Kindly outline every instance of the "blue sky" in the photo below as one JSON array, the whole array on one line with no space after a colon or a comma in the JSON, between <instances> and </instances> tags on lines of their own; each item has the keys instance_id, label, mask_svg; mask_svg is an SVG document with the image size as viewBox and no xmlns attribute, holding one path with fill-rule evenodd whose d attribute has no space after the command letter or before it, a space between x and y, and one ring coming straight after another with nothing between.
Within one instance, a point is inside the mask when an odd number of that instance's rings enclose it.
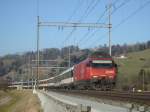
<instances>
[{"instance_id":1,"label":"blue sky","mask_svg":"<svg viewBox=\"0 0 150 112\"><path fill-rule=\"evenodd\" d=\"M37 0L0 0L0 56L8 54L17 53L23 53L21 52L36 50L36 27L37 17L36 19L37 13ZM124 2L127 3L113 13L111 21L113 26L111 35L112 37L112 44L122 44L126 43L131 44L138 42L142 42L150 40L150 12L149 14L150 9L150 5L149 0L111 0L114 4L111 10L114 10ZM101 16L104 11L106 6L109 2L109 0L39 0L39 15L41 21L62 22L68 22L69 19L71 23L72 22L78 22L82 18L82 22L96 22L99 17ZM78 45L82 48L88 48L95 47L99 45L108 44L108 30L103 28L104 29L98 29L98 31L91 36L90 36L96 29L80 28L76 28L73 33L67 41L64 41L69 33L71 32L73 28L66 28L60 29L56 27L50 28L52 27L42 27L40 30L40 49L56 47L59 48L72 44L74 45ZM122 24L116 29L115 26L130 15L140 7L147 2L148 2L146 6L140 10L133 16L130 17L127 21ZM106 12L100 22L101 23L106 23L109 21L106 21L108 16ZM83 36L89 31L89 37ZM88 12L88 16L83 16L87 14Z\"/></svg>"}]
</instances>

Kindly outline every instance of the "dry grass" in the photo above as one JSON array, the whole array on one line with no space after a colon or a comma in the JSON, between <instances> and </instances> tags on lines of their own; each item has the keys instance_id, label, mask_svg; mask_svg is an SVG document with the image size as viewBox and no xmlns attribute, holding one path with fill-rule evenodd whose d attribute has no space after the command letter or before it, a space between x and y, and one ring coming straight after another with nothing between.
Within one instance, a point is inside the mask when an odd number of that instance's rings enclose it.
<instances>
[{"instance_id":1,"label":"dry grass","mask_svg":"<svg viewBox=\"0 0 150 112\"><path fill-rule=\"evenodd\" d=\"M12 91L6 94L10 94L9 95L12 99L7 104L3 105L0 106L0 112L42 112L42 110L40 104L40 103L37 96L32 94L32 91L27 91L28 90L24 91Z\"/></svg>"}]
</instances>

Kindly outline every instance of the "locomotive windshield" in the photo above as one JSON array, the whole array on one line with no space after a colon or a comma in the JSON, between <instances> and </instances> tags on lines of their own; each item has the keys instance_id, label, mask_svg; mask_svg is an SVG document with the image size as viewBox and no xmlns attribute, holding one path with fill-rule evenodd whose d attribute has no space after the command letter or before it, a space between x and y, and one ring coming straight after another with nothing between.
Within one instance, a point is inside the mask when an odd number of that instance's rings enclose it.
<instances>
[{"instance_id":1,"label":"locomotive windshield","mask_svg":"<svg viewBox=\"0 0 150 112\"><path fill-rule=\"evenodd\" d=\"M91 67L100 68L109 68L113 67L113 62L110 60L93 60L91 63Z\"/></svg>"}]
</instances>

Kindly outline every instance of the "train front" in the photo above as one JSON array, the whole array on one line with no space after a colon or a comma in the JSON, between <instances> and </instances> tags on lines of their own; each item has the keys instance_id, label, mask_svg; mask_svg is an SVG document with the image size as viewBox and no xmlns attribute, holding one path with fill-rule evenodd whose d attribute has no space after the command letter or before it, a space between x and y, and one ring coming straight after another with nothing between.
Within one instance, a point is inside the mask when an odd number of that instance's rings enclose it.
<instances>
[{"instance_id":1,"label":"train front","mask_svg":"<svg viewBox=\"0 0 150 112\"><path fill-rule=\"evenodd\" d=\"M87 69L88 67L87 71L91 80L91 81L93 88L113 88L115 85L116 79L117 69L117 65L116 65L111 57L104 57L106 58L102 57L103 58L99 57L101 58L97 57L92 57L90 58L89 59L88 65Z\"/></svg>"}]
</instances>

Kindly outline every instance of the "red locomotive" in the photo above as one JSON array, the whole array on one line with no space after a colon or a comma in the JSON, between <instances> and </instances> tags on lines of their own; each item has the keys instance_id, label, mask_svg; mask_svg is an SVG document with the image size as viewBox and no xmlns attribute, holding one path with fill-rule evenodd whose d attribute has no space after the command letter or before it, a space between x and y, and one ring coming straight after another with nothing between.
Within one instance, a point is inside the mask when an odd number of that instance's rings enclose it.
<instances>
[{"instance_id":1,"label":"red locomotive","mask_svg":"<svg viewBox=\"0 0 150 112\"><path fill-rule=\"evenodd\" d=\"M117 70L117 66L114 62L112 58L112 57L105 53L97 52L91 55L85 60L74 66L73 75L74 79L74 83L75 87L83 88L102 89L110 89L114 87L115 86Z\"/></svg>"}]
</instances>

